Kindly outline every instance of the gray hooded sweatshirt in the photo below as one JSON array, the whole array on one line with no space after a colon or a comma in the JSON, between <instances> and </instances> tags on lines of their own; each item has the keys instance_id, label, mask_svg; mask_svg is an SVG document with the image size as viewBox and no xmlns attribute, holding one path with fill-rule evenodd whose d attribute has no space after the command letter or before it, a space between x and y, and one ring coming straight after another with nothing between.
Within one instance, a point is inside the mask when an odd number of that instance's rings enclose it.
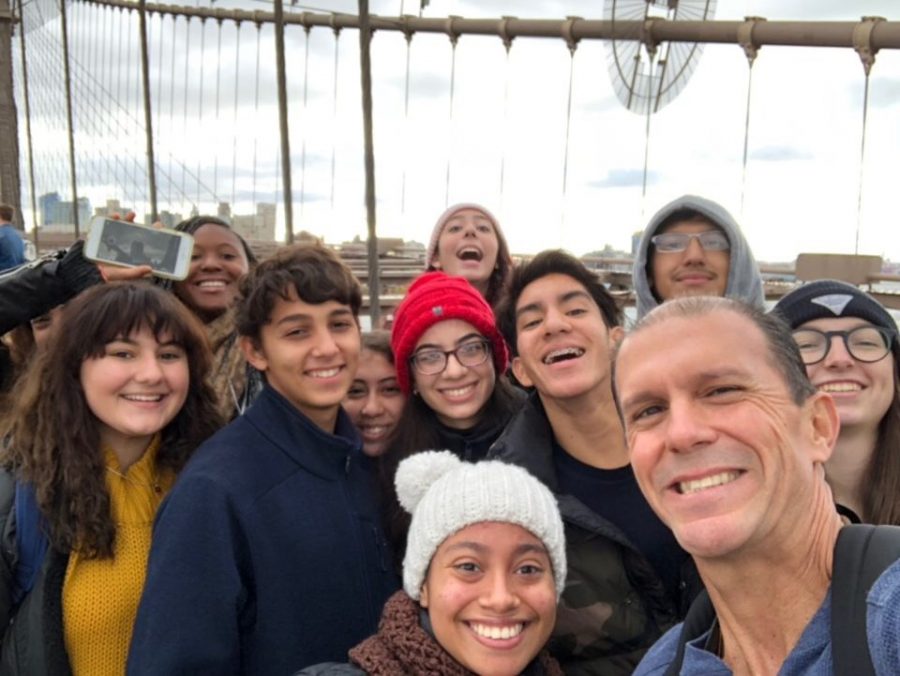
<instances>
[{"instance_id":1,"label":"gray hooded sweatshirt","mask_svg":"<svg viewBox=\"0 0 900 676\"><path fill-rule=\"evenodd\" d=\"M665 205L653 216L643 233L633 267L633 286L636 299L637 319L641 318L661 303L653 293L647 274L648 253L651 247L651 238L665 219L675 211L687 208L696 211L720 227L725 233L730 243L730 261L725 296L746 302L760 308L765 307L762 281L758 266L746 241L737 223L728 211L716 202L697 196L685 195Z\"/></svg>"}]
</instances>

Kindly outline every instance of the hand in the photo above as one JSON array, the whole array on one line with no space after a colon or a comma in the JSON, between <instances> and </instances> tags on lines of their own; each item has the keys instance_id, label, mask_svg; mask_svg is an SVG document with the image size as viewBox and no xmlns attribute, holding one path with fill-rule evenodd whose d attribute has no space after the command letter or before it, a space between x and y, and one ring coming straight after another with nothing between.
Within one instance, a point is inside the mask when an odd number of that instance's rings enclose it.
<instances>
[{"instance_id":1,"label":"hand","mask_svg":"<svg viewBox=\"0 0 900 676\"><path fill-rule=\"evenodd\" d=\"M134 223L137 214L133 211L128 211L123 218L118 212L116 212L111 214L107 217L112 220L121 220L125 222Z\"/></svg>"},{"instance_id":2,"label":"hand","mask_svg":"<svg viewBox=\"0 0 900 676\"><path fill-rule=\"evenodd\" d=\"M98 262L97 266L103 279L108 282L119 281L134 281L151 275L153 269L148 265L144 265L133 267L128 267L100 264Z\"/></svg>"}]
</instances>

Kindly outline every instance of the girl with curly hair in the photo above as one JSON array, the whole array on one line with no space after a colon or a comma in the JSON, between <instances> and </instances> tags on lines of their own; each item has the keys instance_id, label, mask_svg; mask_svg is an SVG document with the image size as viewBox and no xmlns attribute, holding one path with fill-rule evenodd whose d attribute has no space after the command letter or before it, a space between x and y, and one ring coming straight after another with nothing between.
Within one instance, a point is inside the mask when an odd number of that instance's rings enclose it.
<instances>
[{"instance_id":1,"label":"girl with curly hair","mask_svg":"<svg viewBox=\"0 0 900 676\"><path fill-rule=\"evenodd\" d=\"M12 414L5 419L0 434L10 440L0 456L4 467L0 482L0 626L6 627L0 655L0 671L7 673L123 674L133 624L144 581L154 515L178 474L198 445L221 426L214 393L206 380L212 357L201 325L172 295L149 284L114 283L92 287L65 307L57 331L22 383Z\"/></svg>"}]
</instances>

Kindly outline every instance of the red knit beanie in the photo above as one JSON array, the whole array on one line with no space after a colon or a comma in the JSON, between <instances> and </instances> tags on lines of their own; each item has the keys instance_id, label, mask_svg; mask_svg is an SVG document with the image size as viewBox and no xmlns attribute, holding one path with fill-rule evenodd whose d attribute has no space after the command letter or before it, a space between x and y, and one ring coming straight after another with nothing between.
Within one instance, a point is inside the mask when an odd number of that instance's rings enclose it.
<instances>
[{"instance_id":1,"label":"red knit beanie","mask_svg":"<svg viewBox=\"0 0 900 676\"><path fill-rule=\"evenodd\" d=\"M491 308L478 291L466 279L435 271L420 275L410 286L405 297L395 310L391 338L399 386L408 395L411 390L411 380L409 370L409 360L419 339L433 325L448 319L458 319L468 322L490 341L495 367L498 374L504 373L508 363L508 352L506 344L498 328Z\"/></svg>"}]
</instances>

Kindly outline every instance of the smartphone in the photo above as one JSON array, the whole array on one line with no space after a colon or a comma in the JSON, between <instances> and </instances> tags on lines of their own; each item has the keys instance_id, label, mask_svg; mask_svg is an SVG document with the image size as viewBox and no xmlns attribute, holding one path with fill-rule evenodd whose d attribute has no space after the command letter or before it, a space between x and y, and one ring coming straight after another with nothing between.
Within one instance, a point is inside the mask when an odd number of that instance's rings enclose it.
<instances>
[{"instance_id":1,"label":"smartphone","mask_svg":"<svg viewBox=\"0 0 900 676\"><path fill-rule=\"evenodd\" d=\"M149 265L156 276L176 280L186 279L189 270L194 241L192 235L173 230L153 228L128 222L98 216L91 220L84 250L85 257L93 261L107 264L130 267Z\"/></svg>"}]
</instances>

